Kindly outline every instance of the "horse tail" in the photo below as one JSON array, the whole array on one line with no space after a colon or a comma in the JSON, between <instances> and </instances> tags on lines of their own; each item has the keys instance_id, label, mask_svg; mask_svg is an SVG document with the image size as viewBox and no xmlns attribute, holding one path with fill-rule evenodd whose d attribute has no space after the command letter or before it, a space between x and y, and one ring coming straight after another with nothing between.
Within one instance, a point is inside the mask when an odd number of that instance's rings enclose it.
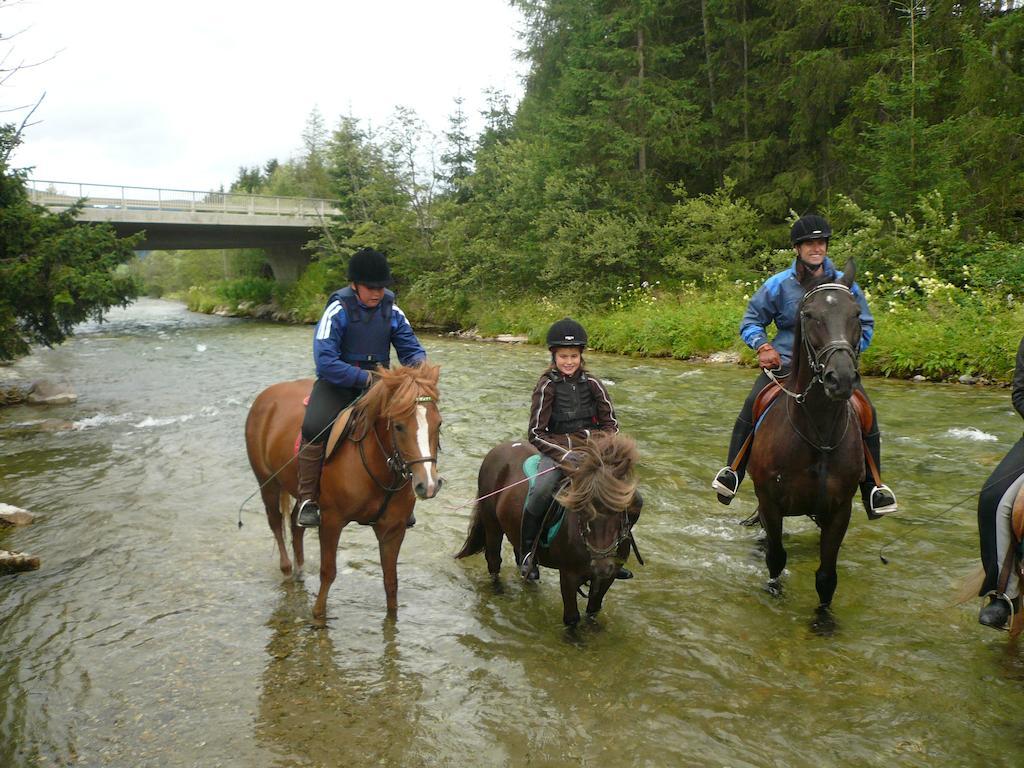
<instances>
[{"instance_id":1,"label":"horse tail","mask_svg":"<svg viewBox=\"0 0 1024 768\"><path fill-rule=\"evenodd\" d=\"M953 604L958 605L966 603L974 599L978 598L986 574L983 566L979 566L964 578L954 594Z\"/></svg>"},{"instance_id":2,"label":"horse tail","mask_svg":"<svg viewBox=\"0 0 1024 768\"><path fill-rule=\"evenodd\" d=\"M980 566L965 577L955 594L953 605L960 605L978 598L983 583L986 575L984 568ZM1015 610L1012 623L1009 629L1009 635L1011 639L1018 637L1024 630L1024 613Z\"/></svg>"},{"instance_id":3,"label":"horse tail","mask_svg":"<svg viewBox=\"0 0 1024 768\"><path fill-rule=\"evenodd\" d=\"M480 509L481 502L479 500L474 507L470 520L467 537L460 551L455 555L455 559L461 559L478 553L484 549L486 544L485 528L481 520Z\"/></svg>"}]
</instances>

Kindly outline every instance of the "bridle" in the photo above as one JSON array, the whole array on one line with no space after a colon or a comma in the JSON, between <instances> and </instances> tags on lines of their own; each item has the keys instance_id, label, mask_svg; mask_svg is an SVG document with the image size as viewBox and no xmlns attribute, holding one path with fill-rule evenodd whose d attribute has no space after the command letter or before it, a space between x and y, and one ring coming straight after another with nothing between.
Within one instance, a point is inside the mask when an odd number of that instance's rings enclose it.
<instances>
[{"instance_id":1,"label":"bridle","mask_svg":"<svg viewBox=\"0 0 1024 768\"><path fill-rule=\"evenodd\" d=\"M625 509L621 513L621 519L617 535L613 543L606 547L596 547L591 544L588 537L591 532L590 521L584 521L580 516L578 524L578 530L585 546L593 559L605 558L614 554L622 543L630 539L632 527Z\"/></svg>"},{"instance_id":2,"label":"bridle","mask_svg":"<svg viewBox=\"0 0 1024 768\"><path fill-rule=\"evenodd\" d=\"M805 326L806 317L803 312L804 304L816 293L828 291L841 291L852 297L852 290L842 283L825 283L814 288L805 294L799 306L800 328L803 351L812 372L812 377L806 389L799 393L792 392L781 385L771 372L767 371L770 378L799 405L803 405L807 395L816 384L824 385L824 374L832 357L838 352L844 352L850 355L856 369L858 363L859 353L847 339L833 339L818 349L809 342ZM851 407L848 402L846 408L836 412L836 420L828 434L834 434L839 420L844 415L846 419L842 433L830 445L826 445L820 434L816 434L816 441L810 438L801 431L793 420L789 401L786 401L786 414L791 427L807 444L823 454L829 454L842 444L849 428Z\"/></svg>"},{"instance_id":3,"label":"bridle","mask_svg":"<svg viewBox=\"0 0 1024 768\"><path fill-rule=\"evenodd\" d=\"M798 310L803 351L806 355L808 364L812 372L812 377L806 389L802 392L793 392L782 385L771 369L763 369L769 378L785 393L801 404L806 400L807 393L817 384L824 384L824 373L832 357L838 352L844 352L850 355L856 368L859 364L859 351L847 339L833 339L820 348L814 348L808 338L805 326L806 317L803 312L804 305L811 297L820 292L833 291L841 291L852 297L852 290L842 283L830 282L817 286L805 294L801 300Z\"/></svg>"},{"instance_id":4,"label":"bridle","mask_svg":"<svg viewBox=\"0 0 1024 768\"><path fill-rule=\"evenodd\" d=\"M387 431L391 438L391 447L390 452L386 449L377 431L369 423L363 434L357 438L349 438L358 444L360 456L364 469L380 489L388 493L393 493L401 489L410 481L412 476L411 467L416 464L423 463L438 463L436 454L406 461L397 444L393 422L389 418L387 426ZM367 461L364 444L364 440L368 432L372 432L381 452L386 458L387 465L394 477L394 482L398 485L393 485L382 482L375 476ZM414 399L415 404L435 402L435 398L428 395L421 395ZM437 445L440 449L440 440Z\"/></svg>"}]
</instances>

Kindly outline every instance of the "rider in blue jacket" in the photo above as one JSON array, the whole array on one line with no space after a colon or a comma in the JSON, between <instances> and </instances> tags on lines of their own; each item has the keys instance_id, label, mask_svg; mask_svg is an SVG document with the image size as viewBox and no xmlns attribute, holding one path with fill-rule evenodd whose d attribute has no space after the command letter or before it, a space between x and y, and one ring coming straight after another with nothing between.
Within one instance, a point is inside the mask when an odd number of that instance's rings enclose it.
<instances>
[{"instance_id":1,"label":"rider in blue jacket","mask_svg":"<svg viewBox=\"0 0 1024 768\"><path fill-rule=\"evenodd\" d=\"M789 268L770 277L751 298L740 325L741 339L756 352L761 370L734 426L726 466L719 470L712 484L720 502L727 505L731 502L745 473L747 453L735 470L731 466L754 428L753 407L757 394L770 382L766 370L771 370L778 379L787 376L791 365L797 309L805 293L804 284L824 273L833 282L843 275L826 256L831 230L828 222L821 216L810 214L797 219L791 230L791 241L797 256ZM893 491L885 485L876 486L868 475L861 485L862 499L869 518L875 519L898 509ZM852 292L860 307L861 336L858 353L870 345L874 330L874 321L862 292L855 282ZM880 434L873 406L873 428L863 439L880 472ZM767 327L774 322L777 332L774 339L768 340ZM858 378L857 388L864 391Z\"/></svg>"},{"instance_id":2,"label":"rider in blue jacket","mask_svg":"<svg viewBox=\"0 0 1024 768\"><path fill-rule=\"evenodd\" d=\"M384 254L369 248L363 248L351 256L348 267L349 286L334 292L330 297L314 333L313 352L317 375L302 424L302 439L297 458L298 470L298 524L303 527L317 527L321 523L318 502L320 477L329 429L340 411L357 399L372 383L371 371L379 366L390 367L390 346L395 348L401 365L416 365L425 360L426 354L404 314L395 303L395 295L385 287L392 282L390 267Z\"/></svg>"}]
</instances>

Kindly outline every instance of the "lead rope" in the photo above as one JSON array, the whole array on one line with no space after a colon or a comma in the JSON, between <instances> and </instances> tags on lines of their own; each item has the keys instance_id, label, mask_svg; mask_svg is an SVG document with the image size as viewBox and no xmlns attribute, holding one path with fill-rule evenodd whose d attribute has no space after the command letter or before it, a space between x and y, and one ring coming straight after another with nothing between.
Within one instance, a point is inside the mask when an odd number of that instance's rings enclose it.
<instances>
[{"instance_id":1,"label":"lead rope","mask_svg":"<svg viewBox=\"0 0 1024 768\"><path fill-rule=\"evenodd\" d=\"M888 565L889 561L883 554L884 550L913 532L918 527L933 522L971 499L978 496L987 489L1010 477L1019 476L1024 472L1024 466L1020 466L984 485L980 490L973 492L958 500L948 507L919 522L909 522L911 527L899 535L891 539L881 547L878 552L881 563Z\"/></svg>"},{"instance_id":2,"label":"lead rope","mask_svg":"<svg viewBox=\"0 0 1024 768\"><path fill-rule=\"evenodd\" d=\"M466 502L457 506L448 506L449 511L458 511L468 506L501 493L502 492L516 486L529 481L532 477L525 477L494 491ZM560 468L557 464L549 468L536 473L533 477L533 479Z\"/></svg>"}]
</instances>

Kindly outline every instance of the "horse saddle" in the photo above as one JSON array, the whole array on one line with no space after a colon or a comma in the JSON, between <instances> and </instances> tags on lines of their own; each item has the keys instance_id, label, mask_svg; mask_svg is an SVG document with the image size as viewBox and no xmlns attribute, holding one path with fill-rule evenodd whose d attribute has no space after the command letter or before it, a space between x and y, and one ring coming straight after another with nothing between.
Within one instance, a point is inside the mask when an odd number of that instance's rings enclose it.
<instances>
[{"instance_id":1,"label":"horse saddle","mask_svg":"<svg viewBox=\"0 0 1024 768\"><path fill-rule=\"evenodd\" d=\"M1024 559L1024 486L1022 486L1017 495L1014 501L1011 516L1011 526L1017 553L1018 560Z\"/></svg>"},{"instance_id":2,"label":"horse saddle","mask_svg":"<svg viewBox=\"0 0 1024 768\"><path fill-rule=\"evenodd\" d=\"M755 399L753 409L753 419L755 424L759 424L760 420L775 401L783 392L782 386L770 381L758 394ZM863 434L868 434L873 426L872 410L865 394L859 390L855 389L852 394L850 400L857 415Z\"/></svg>"},{"instance_id":3,"label":"horse saddle","mask_svg":"<svg viewBox=\"0 0 1024 768\"><path fill-rule=\"evenodd\" d=\"M332 455L337 445L351 433L353 424L352 416L354 411L354 406L349 406L341 411L336 418L333 424L326 444L324 461L326 462ZM302 438L301 429L295 443L295 453L298 453ZM303 406L308 406L309 402L309 395L303 399Z\"/></svg>"},{"instance_id":4,"label":"horse saddle","mask_svg":"<svg viewBox=\"0 0 1024 768\"><path fill-rule=\"evenodd\" d=\"M563 522L565 509L552 498L549 507L553 508L545 515L546 524L540 535L540 544L545 548L549 546L557 534ZM540 470L540 463L542 456L538 454L533 454L523 461L523 470L528 482L529 489L524 501L524 511L529 495L535 492L536 478Z\"/></svg>"},{"instance_id":5,"label":"horse saddle","mask_svg":"<svg viewBox=\"0 0 1024 768\"><path fill-rule=\"evenodd\" d=\"M1022 486L1015 497L1011 513L1011 531L1013 539L1012 545L1008 549L1001 566L997 586L998 592L1005 593L1010 580L1015 576L1020 579L1024 579L1024 486Z\"/></svg>"}]
</instances>

